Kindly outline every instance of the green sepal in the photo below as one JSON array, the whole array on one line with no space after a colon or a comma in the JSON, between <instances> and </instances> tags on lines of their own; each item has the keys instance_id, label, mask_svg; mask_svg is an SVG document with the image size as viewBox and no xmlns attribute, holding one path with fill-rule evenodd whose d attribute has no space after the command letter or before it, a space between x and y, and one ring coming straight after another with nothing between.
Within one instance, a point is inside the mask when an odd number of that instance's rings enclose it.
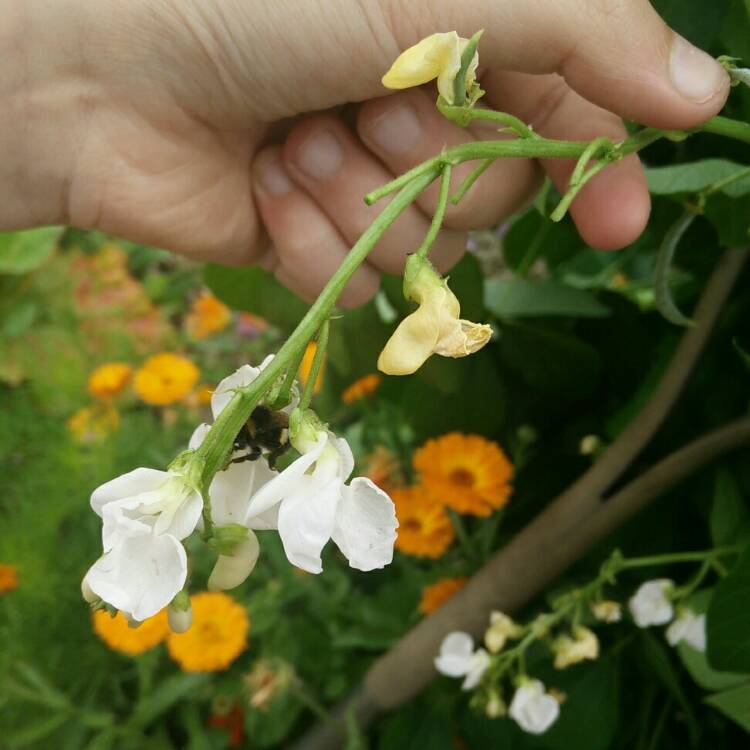
<instances>
[{"instance_id":1,"label":"green sepal","mask_svg":"<svg viewBox=\"0 0 750 750\"><path fill-rule=\"evenodd\" d=\"M232 556L236 550L237 546L247 539L248 533L248 529L244 526L240 524L228 524L214 527L212 536L207 543L210 548L220 555L225 556Z\"/></svg>"},{"instance_id":2,"label":"green sepal","mask_svg":"<svg viewBox=\"0 0 750 750\"><path fill-rule=\"evenodd\" d=\"M186 589L183 589L174 597L169 606L176 611L185 611L189 610L191 606L189 594Z\"/></svg>"},{"instance_id":3,"label":"green sepal","mask_svg":"<svg viewBox=\"0 0 750 750\"><path fill-rule=\"evenodd\" d=\"M484 30L482 29L475 33L470 39L461 57L461 65L454 81L454 103L460 107L465 104L467 91L466 80L467 72L476 52L479 42Z\"/></svg>"}]
</instances>

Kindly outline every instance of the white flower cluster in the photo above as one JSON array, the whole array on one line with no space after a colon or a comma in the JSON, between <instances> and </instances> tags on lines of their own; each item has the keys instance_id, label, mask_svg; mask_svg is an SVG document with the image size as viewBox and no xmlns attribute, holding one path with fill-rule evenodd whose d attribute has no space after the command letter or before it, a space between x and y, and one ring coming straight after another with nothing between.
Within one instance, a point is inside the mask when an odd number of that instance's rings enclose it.
<instances>
[{"instance_id":1,"label":"white flower cluster","mask_svg":"<svg viewBox=\"0 0 750 750\"><path fill-rule=\"evenodd\" d=\"M259 552L256 530L277 530L290 563L311 573L322 572L322 549L331 538L355 569L367 571L383 567L392 561L397 524L394 505L388 495L366 478L356 478L346 485L355 465L348 443L325 428L306 426L291 442L301 455L281 472L271 469L265 459L232 463L215 475L208 491L215 532L228 525L245 532L228 555L220 555L208 582L212 590L233 588L243 582L254 568ZM185 586L189 566L183 542L202 522L203 501L199 487L200 477L191 476L189 461L185 471L160 471L141 467L95 489L90 503L103 522L103 554L87 573L82 584L85 598L91 602L99 599L124 613L135 624L153 615L172 602ZM270 356L257 368L245 365L219 383L210 401L214 419L227 407L237 389L250 385L271 360ZM210 427L203 424L194 431L189 448L198 449Z\"/></svg>"},{"instance_id":2,"label":"white flower cluster","mask_svg":"<svg viewBox=\"0 0 750 750\"><path fill-rule=\"evenodd\" d=\"M688 608L679 609L676 619L673 605L670 597L674 589L674 582L669 579L655 579L642 584L630 600L628 606L636 625L642 628L670 623L666 631L666 639L672 647L683 641L698 651L704 652L706 648L706 614L698 614Z\"/></svg>"}]
</instances>

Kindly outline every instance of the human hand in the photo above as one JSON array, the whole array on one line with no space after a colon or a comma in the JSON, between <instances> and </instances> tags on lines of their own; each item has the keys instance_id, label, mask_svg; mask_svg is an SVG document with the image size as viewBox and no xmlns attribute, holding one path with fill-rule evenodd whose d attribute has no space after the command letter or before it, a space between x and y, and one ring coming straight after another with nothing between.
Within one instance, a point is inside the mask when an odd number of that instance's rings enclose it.
<instances>
[{"instance_id":1,"label":"human hand","mask_svg":"<svg viewBox=\"0 0 750 750\"><path fill-rule=\"evenodd\" d=\"M261 263L304 298L313 298L381 207L364 205L364 194L448 146L470 139L496 139L496 129L477 123L464 130L443 119L434 106L435 90L410 90L387 95L379 80L400 52L430 33L454 29L465 38L484 27L479 76L489 105L516 115L547 137L583 141L602 134L617 140L626 136L620 116L657 127L686 128L702 122L721 109L730 86L720 65L671 31L645 0L549 0L448 2L444 0L285 0L273 3L233 0L60 0L56 2L0 0L0 49L6 62L0 76L0 93L8 105L0 115L1 179L16 190L0 211L0 228L67 222L159 246L196 258L232 264ZM447 268L463 254L466 229L493 225L528 201L545 171L562 190L574 165L568 162L509 159L496 161L458 206L451 206L432 255L438 267ZM638 156L631 156L592 179L573 203L571 213L583 238L592 246L612 250L634 241L648 220L649 198ZM380 270L398 273L425 233L437 194L433 187L399 218L353 277L341 299L344 305L357 305L376 293ZM467 175L470 164L455 169L455 185ZM362 102L354 118L345 103Z\"/></svg>"}]
</instances>

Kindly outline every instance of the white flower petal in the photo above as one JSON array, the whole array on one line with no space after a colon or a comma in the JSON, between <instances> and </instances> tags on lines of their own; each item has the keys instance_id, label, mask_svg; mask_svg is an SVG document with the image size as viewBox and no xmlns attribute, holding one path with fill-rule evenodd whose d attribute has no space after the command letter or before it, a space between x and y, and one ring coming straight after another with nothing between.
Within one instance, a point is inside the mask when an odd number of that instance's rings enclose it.
<instances>
[{"instance_id":1,"label":"white flower petal","mask_svg":"<svg viewBox=\"0 0 750 750\"><path fill-rule=\"evenodd\" d=\"M290 464L287 468L261 487L251 500L245 519L246 525L251 526L250 520L263 514L286 497L297 493L297 487L300 480L311 466L317 461L328 442L328 436L323 431L313 449L302 455Z\"/></svg>"},{"instance_id":2,"label":"white flower petal","mask_svg":"<svg viewBox=\"0 0 750 750\"><path fill-rule=\"evenodd\" d=\"M190 490L182 494L167 511L161 513L154 527L154 532L158 534L169 534L179 540L187 538L195 529L202 514L203 502L201 494L194 490Z\"/></svg>"},{"instance_id":3,"label":"white flower petal","mask_svg":"<svg viewBox=\"0 0 750 750\"><path fill-rule=\"evenodd\" d=\"M184 586L187 574L187 560L184 548L173 536L150 533L126 538L120 545L103 556L92 566L86 575L87 583L95 594L136 621L141 621L155 614L168 605Z\"/></svg>"},{"instance_id":4,"label":"white flower petal","mask_svg":"<svg viewBox=\"0 0 750 750\"><path fill-rule=\"evenodd\" d=\"M489 666L491 661L489 654L485 649L481 648L472 654L470 668L462 685L462 690L466 691L471 690L478 685L484 673Z\"/></svg>"},{"instance_id":5,"label":"white flower petal","mask_svg":"<svg viewBox=\"0 0 750 750\"><path fill-rule=\"evenodd\" d=\"M227 468L216 473L209 488L213 519L216 524L223 525L234 523L239 524L244 524L251 498L257 493L260 488L279 474L270 469L265 459L259 458L258 460L235 463L230 463Z\"/></svg>"},{"instance_id":6,"label":"white flower petal","mask_svg":"<svg viewBox=\"0 0 750 750\"><path fill-rule=\"evenodd\" d=\"M102 509L102 539L103 549L105 553L121 543L127 538L134 535L143 535L151 532L153 525L153 519L145 519L138 511L141 505L141 499L137 496L107 503Z\"/></svg>"},{"instance_id":7,"label":"white flower petal","mask_svg":"<svg viewBox=\"0 0 750 750\"><path fill-rule=\"evenodd\" d=\"M675 583L669 579L655 579L642 584L628 602L628 607L637 626L643 628L655 625L662 625L671 621L674 615L672 604L667 595Z\"/></svg>"},{"instance_id":8,"label":"white flower petal","mask_svg":"<svg viewBox=\"0 0 750 750\"><path fill-rule=\"evenodd\" d=\"M508 711L508 715L517 722L524 731L534 734L542 734L555 722L559 715L560 709L558 703L553 697L546 693L544 685L538 680L530 680L517 689Z\"/></svg>"},{"instance_id":9,"label":"white flower petal","mask_svg":"<svg viewBox=\"0 0 750 750\"><path fill-rule=\"evenodd\" d=\"M351 474L354 468L355 463L352 451L347 441L343 438L337 438L331 432L330 437L331 443L338 453L340 458L339 473L341 480L345 482Z\"/></svg>"},{"instance_id":10,"label":"white flower petal","mask_svg":"<svg viewBox=\"0 0 750 750\"><path fill-rule=\"evenodd\" d=\"M315 488L309 492L311 482L300 482L294 495L286 497L279 508L278 529L287 557L291 563L311 573L319 574L322 570L321 551L331 537L335 521L337 505L341 496L342 483L335 479L322 488Z\"/></svg>"},{"instance_id":11,"label":"white flower petal","mask_svg":"<svg viewBox=\"0 0 750 750\"><path fill-rule=\"evenodd\" d=\"M90 502L92 508L97 515L102 516L102 508L108 503L156 490L170 477L169 473L163 471L141 467L113 479L98 487L92 494Z\"/></svg>"},{"instance_id":12,"label":"white flower petal","mask_svg":"<svg viewBox=\"0 0 750 750\"><path fill-rule=\"evenodd\" d=\"M462 677L468 674L471 669L474 646L471 636L463 632L452 632L446 636L442 642L440 652L434 661L435 667L441 674L452 677Z\"/></svg>"},{"instance_id":13,"label":"white flower petal","mask_svg":"<svg viewBox=\"0 0 750 750\"><path fill-rule=\"evenodd\" d=\"M239 544L231 556L220 555L209 578L207 586L209 591L228 590L240 585L246 580L256 565L259 555L260 547L256 536L252 531L248 531L248 538Z\"/></svg>"},{"instance_id":14,"label":"white flower petal","mask_svg":"<svg viewBox=\"0 0 750 750\"><path fill-rule=\"evenodd\" d=\"M706 646L706 614L697 615L691 610L687 609L682 612L671 624L667 629L665 634L668 642L671 646L675 646L684 641L693 648L701 652L705 652Z\"/></svg>"},{"instance_id":15,"label":"white flower petal","mask_svg":"<svg viewBox=\"0 0 750 750\"><path fill-rule=\"evenodd\" d=\"M189 441L188 448L191 450L195 450L200 447L209 431L211 426L205 423L201 423L194 431Z\"/></svg>"},{"instance_id":16,"label":"white flower petal","mask_svg":"<svg viewBox=\"0 0 750 750\"><path fill-rule=\"evenodd\" d=\"M350 486L343 487L341 500L338 505L332 538L353 568L366 571L384 567L392 561L398 523L396 519L395 507L389 496L368 479L359 477L353 480Z\"/></svg>"},{"instance_id":17,"label":"white flower petal","mask_svg":"<svg viewBox=\"0 0 750 750\"><path fill-rule=\"evenodd\" d=\"M243 365L232 374L220 381L211 397L211 407L214 419L216 419L233 397L235 389L247 386L253 382L261 372L261 368L253 367L249 365Z\"/></svg>"}]
</instances>

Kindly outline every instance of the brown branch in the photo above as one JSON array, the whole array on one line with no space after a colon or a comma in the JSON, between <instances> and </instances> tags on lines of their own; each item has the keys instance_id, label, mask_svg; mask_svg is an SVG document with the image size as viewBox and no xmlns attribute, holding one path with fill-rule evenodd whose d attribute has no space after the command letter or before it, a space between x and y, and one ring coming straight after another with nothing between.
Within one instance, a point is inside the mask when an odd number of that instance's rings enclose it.
<instances>
[{"instance_id":1,"label":"brown branch","mask_svg":"<svg viewBox=\"0 0 750 750\"><path fill-rule=\"evenodd\" d=\"M377 714L398 707L419 693L435 676L433 660L446 633L459 629L478 636L484 631L493 608L512 613L530 600L616 527L659 494L711 459L750 439L750 426L746 419L712 433L679 450L616 493L608 502L601 502L605 493L649 442L679 396L705 344L746 258L747 250L729 250L724 253L705 288L694 315L696 325L684 335L662 379L646 406L591 468L553 502L479 570L464 588L435 613L421 622L371 666L360 689L336 711L335 720L317 728L298 743L297 750L331 750L340 746L343 738L340 721L351 711L365 727Z\"/></svg>"}]
</instances>

